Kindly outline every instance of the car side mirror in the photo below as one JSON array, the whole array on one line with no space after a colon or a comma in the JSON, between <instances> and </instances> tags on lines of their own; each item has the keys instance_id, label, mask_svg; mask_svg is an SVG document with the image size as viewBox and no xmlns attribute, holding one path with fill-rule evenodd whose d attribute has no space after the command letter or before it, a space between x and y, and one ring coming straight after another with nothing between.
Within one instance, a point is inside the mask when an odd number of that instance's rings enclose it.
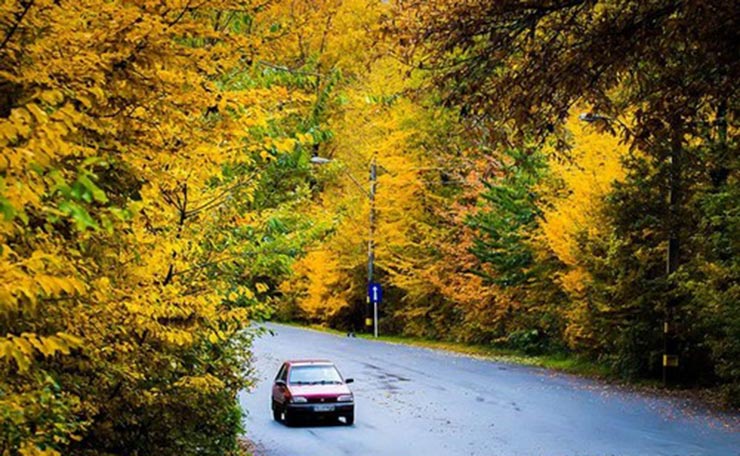
<instances>
[{"instance_id":1,"label":"car side mirror","mask_svg":"<svg viewBox=\"0 0 740 456\"><path fill-rule=\"evenodd\" d=\"M286 386L286 382L284 380L280 379L276 380L275 381L275 385L282 386Z\"/></svg>"},{"instance_id":2,"label":"car side mirror","mask_svg":"<svg viewBox=\"0 0 740 456\"><path fill-rule=\"evenodd\" d=\"M345 378L345 383L348 384L355 382L353 378L347 378L346 380Z\"/></svg>"}]
</instances>

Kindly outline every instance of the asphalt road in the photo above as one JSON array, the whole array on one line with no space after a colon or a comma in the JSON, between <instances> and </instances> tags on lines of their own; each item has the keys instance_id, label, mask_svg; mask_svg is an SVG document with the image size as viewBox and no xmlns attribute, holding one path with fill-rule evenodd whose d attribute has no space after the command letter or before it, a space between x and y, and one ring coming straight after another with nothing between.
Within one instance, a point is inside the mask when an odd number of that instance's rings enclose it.
<instances>
[{"instance_id":1,"label":"asphalt road","mask_svg":"<svg viewBox=\"0 0 740 456\"><path fill-rule=\"evenodd\" d=\"M339 336L284 326L268 325L276 334L255 340L254 354L260 378L253 391L241 393L240 402L248 414L246 422L247 435L265 456L399 455L443 456L466 455L540 455L544 456L679 455L740 456L740 428L738 416L719 416L700 410L684 402L628 392L603 384L545 370L460 356L446 352ZM311 423L289 428L272 420L269 402L271 383L283 359L326 358L334 361L346 377L355 378L356 420L354 425Z\"/></svg>"}]
</instances>

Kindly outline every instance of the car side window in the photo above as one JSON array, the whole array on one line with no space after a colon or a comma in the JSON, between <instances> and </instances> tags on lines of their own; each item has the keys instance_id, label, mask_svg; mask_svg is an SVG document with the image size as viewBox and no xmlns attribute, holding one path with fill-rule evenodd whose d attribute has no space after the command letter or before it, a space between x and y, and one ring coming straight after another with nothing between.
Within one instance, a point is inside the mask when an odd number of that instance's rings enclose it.
<instances>
[{"instance_id":1,"label":"car side window","mask_svg":"<svg viewBox=\"0 0 740 456\"><path fill-rule=\"evenodd\" d=\"M287 377L287 365L283 364L280 369L276 377L276 380L281 380L286 381Z\"/></svg>"}]
</instances>

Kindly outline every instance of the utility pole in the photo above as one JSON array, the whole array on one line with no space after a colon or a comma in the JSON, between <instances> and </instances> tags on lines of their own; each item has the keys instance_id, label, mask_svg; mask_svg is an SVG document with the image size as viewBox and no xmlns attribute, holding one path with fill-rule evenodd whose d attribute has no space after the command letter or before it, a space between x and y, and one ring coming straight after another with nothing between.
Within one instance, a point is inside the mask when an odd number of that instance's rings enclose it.
<instances>
[{"instance_id":1,"label":"utility pole","mask_svg":"<svg viewBox=\"0 0 740 456\"><path fill-rule=\"evenodd\" d=\"M671 281L671 276L678 268L680 244L679 235L679 210L681 202L681 180L682 138L683 134L681 121L679 119L671 122L672 135L668 160L669 172L668 177L669 181L668 208L668 242L666 256L666 279L669 287L663 326L664 346L664 352L662 365L663 383L666 387L671 380L670 368L677 368L679 364L679 358L677 354L677 348L675 320L675 312L676 304L675 287Z\"/></svg>"},{"instance_id":2,"label":"utility pole","mask_svg":"<svg viewBox=\"0 0 740 456\"><path fill-rule=\"evenodd\" d=\"M370 183L369 198L370 205L369 220L368 260L368 274L367 289L369 290L373 283L374 267L374 241L376 216L375 209L375 199L377 179L377 171L375 154L374 153L370 166L370 172L369 179ZM373 301L371 309L369 292L366 303L366 326L368 327L372 325L374 337L378 338L378 306L377 301ZM369 317L372 311L372 318Z\"/></svg>"},{"instance_id":3,"label":"utility pole","mask_svg":"<svg viewBox=\"0 0 740 456\"><path fill-rule=\"evenodd\" d=\"M370 186L368 192L345 168L344 170L353 183L369 198L370 207L369 218L368 261L367 291L366 304L364 313L365 321L365 326L368 330L372 325L374 337L378 338L378 304L382 297L382 290L379 284L373 283L374 273L374 252L375 246L374 242L376 219L376 211L375 200L377 181L377 176L376 153L373 153L369 171L369 178ZM318 156L314 156L310 158L310 163L317 165L323 165L333 161L330 159ZM373 297L371 300L371 292Z\"/></svg>"},{"instance_id":4,"label":"utility pole","mask_svg":"<svg viewBox=\"0 0 740 456\"><path fill-rule=\"evenodd\" d=\"M683 137L683 121L679 114L670 119L671 138L668 147L668 191L667 200L668 206L666 218L667 231L666 272L667 295L663 323L663 344L662 373L663 387L667 386L672 379L671 369L679 366L678 346L676 335L676 309L678 305L675 286L671 280L671 275L675 273L679 264L680 240L679 236L682 179ZM593 123L597 121L604 121L608 124L615 122L634 137L634 134L630 128L618 119L592 113L579 114L579 119L584 122Z\"/></svg>"}]
</instances>

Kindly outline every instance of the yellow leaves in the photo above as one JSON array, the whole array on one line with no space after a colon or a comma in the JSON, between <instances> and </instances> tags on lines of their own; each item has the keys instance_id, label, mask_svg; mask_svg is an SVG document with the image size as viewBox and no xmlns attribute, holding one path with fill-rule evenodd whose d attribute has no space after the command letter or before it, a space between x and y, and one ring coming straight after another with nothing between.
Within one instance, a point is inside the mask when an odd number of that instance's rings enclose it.
<instances>
[{"instance_id":1,"label":"yellow leaves","mask_svg":"<svg viewBox=\"0 0 740 456\"><path fill-rule=\"evenodd\" d=\"M64 293L71 295L84 293L86 288L84 284L78 280L71 278L58 277L49 275L39 274L35 276L35 281L38 287L42 289L45 295L50 297L60 295Z\"/></svg>"},{"instance_id":2,"label":"yellow leaves","mask_svg":"<svg viewBox=\"0 0 740 456\"><path fill-rule=\"evenodd\" d=\"M370 31L377 25L379 16L390 7L382 2L363 0L296 2L281 0L272 4L267 10L260 26L265 30L266 35L271 27L274 33L279 33L280 39L269 40L262 51L270 61L294 61L301 57L308 57L317 61L319 68L342 68L343 73L351 76L361 74L365 68L364 64L374 56L370 51L376 43L373 35Z\"/></svg>"},{"instance_id":3,"label":"yellow leaves","mask_svg":"<svg viewBox=\"0 0 740 456\"><path fill-rule=\"evenodd\" d=\"M6 186L4 180L0 177L0 201L7 205L13 209L0 210L6 221L11 221L17 215L22 217L23 212L20 212L16 209L38 208L42 206L43 184L36 180L24 182L16 179L11 186Z\"/></svg>"},{"instance_id":4,"label":"yellow leaves","mask_svg":"<svg viewBox=\"0 0 740 456\"><path fill-rule=\"evenodd\" d=\"M81 339L77 337L63 332L60 332L55 335L49 336L41 336L31 333L23 333L19 336L9 334L4 337L0 337L0 360L4 359L8 362L14 360L17 367L20 372L24 372L28 370L32 363L35 356L39 354L45 357L50 357L60 353L64 355L68 355L72 349L81 347L82 343Z\"/></svg>"},{"instance_id":5,"label":"yellow leaves","mask_svg":"<svg viewBox=\"0 0 740 456\"><path fill-rule=\"evenodd\" d=\"M56 89L48 90L41 91L39 95L38 94L38 99L49 105L55 106L62 102L64 98L63 91Z\"/></svg>"},{"instance_id":6,"label":"yellow leaves","mask_svg":"<svg viewBox=\"0 0 740 456\"><path fill-rule=\"evenodd\" d=\"M315 140L313 135L311 134L297 133L296 138L297 142L304 145L310 145L314 144Z\"/></svg>"},{"instance_id":7,"label":"yellow leaves","mask_svg":"<svg viewBox=\"0 0 740 456\"><path fill-rule=\"evenodd\" d=\"M226 296L227 299L233 302L237 300L241 297L244 297L249 300L254 300L255 296L254 292L249 287L243 286L239 286L234 289L230 290ZM259 285L263 285L259 283L257 287L259 291Z\"/></svg>"},{"instance_id":8,"label":"yellow leaves","mask_svg":"<svg viewBox=\"0 0 740 456\"><path fill-rule=\"evenodd\" d=\"M101 277L97 279L96 278L94 287L97 291L102 292L107 292L110 290L111 286L111 282L109 278L107 277Z\"/></svg>"},{"instance_id":9,"label":"yellow leaves","mask_svg":"<svg viewBox=\"0 0 740 456\"><path fill-rule=\"evenodd\" d=\"M269 126L306 99L278 86L255 89L244 83L245 39L215 26L216 11L243 7L227 0L190 5L186 2L74 2L61 9L44 0L24 17L22 40L16 36L3 51L3 80L13 81L8 93L13 110L0 120L0 315L0 368L11 377L0 375L0 390L9 395L21 391L34 393L24 405L33 405L44 391L50 395L43 402L46 410L58 411L59 422L40 423L29 406L19 409L19 443L12 443L9 452L50 456L53 452L38 450L52 443L64 449L83 424L97 418L116 381L137 385L145 378L166 386L160 390L122 391L122 403L135 407L153 397L153 402L172 399L174 387L208 392L225 390L226 385L214 375L202 375L213 361L201 349L209 343L223 344L245 327L248 309L230 309L218 293L230 285L203 265L215 264L212 249L227 246L226 257L239 247L224 235L235 218L236 195L242 205L253 196L252 183L260 181L255 157L247 150L252 144L278 154L294 151L296 139L281 139L267 147L249 128ZM185 354L197 358L191 375L174 385L178 363ZM83 404L66 403L72 385L83 385ZM107 230L75 230L73 223L82 218ZM46 371L60 383L48 387L32 382ZM236 297L254 299L255 291L239 287ZM70 333L85 334L84 357L75 352L84 342ZM110 429L117 416L102 424L98 429ZM243 214L242 222L253 221L252 214ZM60 365L73 367L59 376Z\"/></svg>"},{"instance_id":10,"label":"yellow leaves","mask_svg":"<svg viewBox=\"0 0 740 456\"><path fill-rule=\"evenodd\" d=\"M250 311L247 307L235 307L233 308L225 308L219 309L217 317L219 324L223 331L218 333L220 337L225 340L230 337L235 333L241 330L245 324L249 321Z\"/></svg>"},{"instance_id":11,"label":"yellow leaves","mask_svg":"<svg viewBox=\"0 0 740 456\"><path fill-rule=\"evenodd\" d=\"M78 348L82 346L83 340L80 338L71 334L63 332L56 333L56 338L61 339L65 343L67 348Z\"/></svg>"},{"instance_id":12,"label":"yellow leaves","mask_svg":"<svg viewBox=\"0 0 740 456\"><path fill-rule=\"evenodd\" d=\"M590 278L587 272L579 266L577 266L568 271L559 278L560 283L564 290L572 296L577 297L582 295L585 290L587 282Z\"/></svg>"},{"instance_id":13,"label":"yellow leaves","mask_svg":"<svg viewBox=\"0 0 740 456\"><path fill-rule=\"evenodd\" d=\"M0 129L3 133L3 137L7 143L13 142L19 138L25 138L31 135L32 117L28 110L22 107L20 107L12 110L8 118L0 120Z\"/></svg>"},{"instance_id":14,"label":"yellow leaves","mask_svg":"<svg viewBox=\"0 0 740 456\"><path fill-rule=\"evenodd\" d=\"M8 245L3 245L0 254L0 312L16 311L24 304L28 304L30 309L35 309L40 300L65 296L70 297L84 294L87 288L84 283L74 276L65 275L64 272L69 273L69 268L62 259L52 254L36 250L27 258L21 258Z\"/></svg>"},{"instance_id":15,"label":"yellow leaves","mask_svg":"<svg viewBox=\"0 0 740 456\"><path fill-rule=\"evenodd\" d=\"M298 143L294 138L273 138L269 137L265 139L263 146L264 148L260 153L261 159L266 160L273 159L275 154L285 154L293 152L293 151Z\"/></svg>"},{"instance_id":16,"label":"yellow leaves","mask_svg":"<svg viewBox=\"0 0 740 456\"><path fill-rule=\"evenodd\" d=\"M193 342L193 334L187 331L177 330L165 330L158 334L155 335L160 339L172 345L183 347L184 346L191 345Z\"/></svg>"},{"instance_id":17,"label":"yellow leaves","mask_svg":"<svg viewBox=\"0 0 740 456\"><path fill-rule=\"evenodd\" d=\"M20 213L24 213L26 205L39 206L42 195L47 192L49 183L45 181L42 174L28 172L30 168L47 168L61 158L88 150L83 147L73 149L67 141L68 135L76 130L78 122L83 121L70 104L57 108L44 108L33 101L13 110L7 119L0 119L0 148L3 157L0 161L0 170L5 173L6 196ZM61 92L53 90L42 92L38 98L42 103L51 103L60 102Z\"/></svg>"},{"instance_id":18,"label":"yellow leaves","mask_svg":"<svg viewBox=\"0 0 740 456\"><path fill-rule=\"evenodd\" d=\"M93 105L91 98L86 95L81 94L76 96L76 100L80 102L87 110L92 109Z\"/></svg>"},{"instance_id":19,"label":"yellow leaves","mask_svg":"<svg viewBox=\"0 0 740 456\"><path fill-rule=\"evenodd\" d=\"M195 390L203 394L211 392L215 392L223 389L224 385L223 381L216 377L210 374L206 374L199 376L187 376L180 379L173 385L180 388Z\"/></svg>"},{"instance_id":20,"label":"yellow leaves","mask_svg":"<svg viewBox=\"0 0 740 456\"><path fill-rule=\"evenodd\" d=\"M39 124L44 124L47 120L47 115L37 104L33 103L27 103L25 108L32 116L35 121Z\"/></svg>"},{"instance_id":21,"label":"yellow leaves","mask_svg":"<svg viewBox=\"0 0 740 456\"><path fill-rule=\"evenodd\" d=\"M42 449L35 445L30 443L24 443L19 450L20 456L61 456L61 453L52 448L46 448Z\"/></svg>"},{"instance_id":22,"label":"yellow leaves","mask_svg":"<svg viewBox=\"0 0 740 456\"><path fill-rule=\"evenodd\" d=\"M291 138L285 138L283 139L274 141L274 146L276 150L280 153L289 153L293 151L297 142Z\"/></svg>"},{"instance_id":23,"label":"yellow leaves","mask_svg":"<svg viewBox=\"0 0 740 456\"><path fill-rule=\"evenodd\" d=\"M268 161L272 159L274 159L274 157L270 152L266 150L262 150L261 152L260 150L260 156L264 161Z\"/></svg>"},{"instance_id":24,"label":"yellow leaves","mask_svg":"<svg viewBox=\"0 0 740 456\"><path fill-rule=\"evenodd\" d=\"M431 262L429 246L435 242L434 235L425 224L432 198L425 187L424 174L418 170L431 165L424 149L417 144L429 138L429 112L400 95L410 83L402 77L401 65L389 58L376 60L368 65L371 71L363 73L342 92L343 106L331 115L329 122L334 137L327 149L333 151L334 164L320 171L334 174L334 179L325 193L320 207L312 206L309 210L314 218L333 225L336 231L292 267L296 276L280 287L286 294L293 297L310 318L327 318L360 294L364 295L364 284L356 279L356 269L364 269L367 261L366 247L370 206L366 191L358 188L358 184L366 188L368 165L375 156L380 170L376 196L377 224L375 234L377 266L385 271L390 285L402 287L409 298L423 300L438 289L424 274ZM315 140L309 134L298 134L295 139L302 144ZM435 178L439 173L427 173Z\"/></svg>"},{"instance_id":25,"label":"yellow leaves","mask_svg":"<svg viewBox=\"0 0 740 456\"><path fill-rule=\"evenodd\" d=\"M311 317L324 317L332 315L348 304L342 295L336 292L337 284L346 276L338 260L337 255L328 249L311 251L306 256L295 263L293 267L295 274L302 278L305 283L295 284L283 284L284 291L301 293L297 304ZM298 289L291 290L294 287Z\"/></svg>"},{"instance_id":26,"label":"yellow leaves","mask_svg":"<svg viewBox=\"0 0 740 456\"><path fill-rule=\"evenodd\" d=\"M555 176L561 179L567 188L567 196L551 198L544 210L545 220L542 226L546 242L564 263L571 266L577 266L578 260L575 255L578 249L576 239L579 233L585 232L592 236L597 235L603 225L598 218L598 208L603 197L610 189L613 182L622 178L624 174L620 161L628 152L627 146L619 144L618 138L608 134L596 132L579 120L576 113L568 119L567 127L573 136L572 160L565 162L554 159L550 161L550 166ZM574 109L575 113L582 110Z\"/></svg>"},{"instance_id":27,"label":"yellow leaves","mask_svg":"<svg viewBox=\"0 0 740 456\"><path fill-rule=\"evenodd\" d=\"M623 178L624 174L621 161L629 152L626 145L619 144L618 138L609 134L599 132L578 119L576 114L587 110L575 108L566 125L572 136L572 161L550 160L549 165L555 177L561 180L566 188L547 200L542 208L544 214L542 226L543 232L543 241L568 268L555 280L570 297L571 306L566 313L567 324L564 335L567 342L573 347L579 346L584 347L593 343L589 308L593 303L586 300L584 294L591 278L581 259L579 243L585 236L591 239L604 235L606 226L600 211L602 202L614 182Z\"/></svg>"},{"instance_id":28,"label":"yellow leaves","mask_svg":"<svg viewBox=\"0 0 740 456\"><path fill-rule=\"evenodd\" d=\"M3 141L0 144L4 145L15 141L18 136L19 132L17 127L12 123L3 119L4 120L0 120L0 141ZM9 157L7 157L8 152L3 153L4 160L0 164L0 171L8 168Z\"/></svg>"}]
</instances>

